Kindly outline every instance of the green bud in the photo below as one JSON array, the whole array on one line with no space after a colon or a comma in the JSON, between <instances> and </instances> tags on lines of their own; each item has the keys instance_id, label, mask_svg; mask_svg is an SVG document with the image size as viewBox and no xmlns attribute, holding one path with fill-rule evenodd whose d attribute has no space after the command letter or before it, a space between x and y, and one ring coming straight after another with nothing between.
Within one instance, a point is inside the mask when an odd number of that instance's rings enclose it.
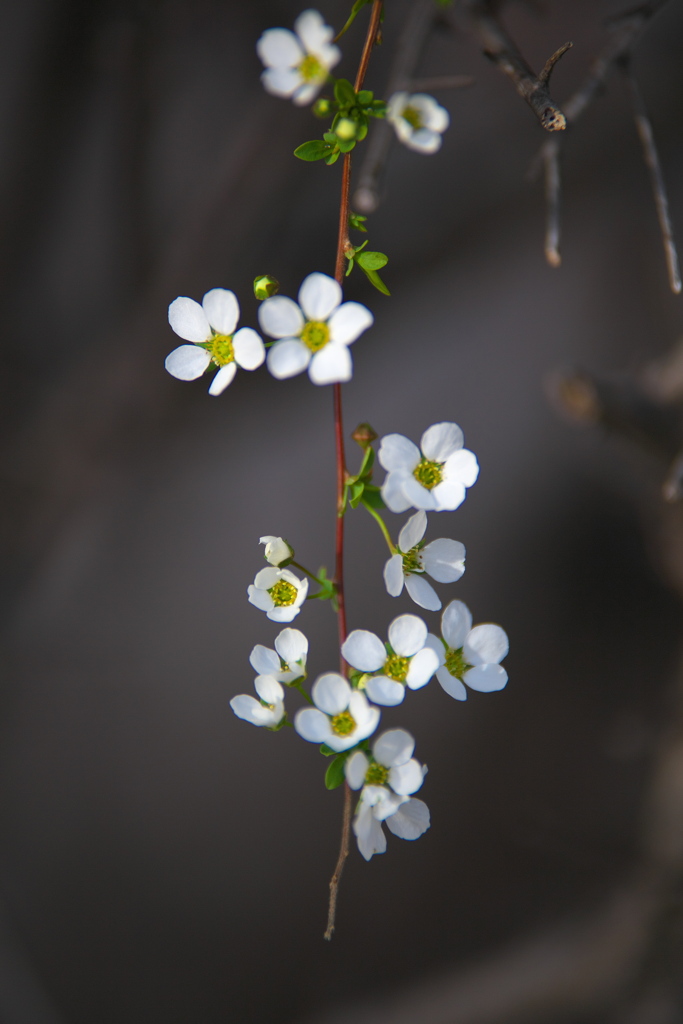
<instances>
[{"instance_id":1,"label":"green bud","mask_svg":"<svg viewBox=\"0 0 683 1024\"><path fill-rule=\"evenodd\" d=\"M351 435L352 439L363 449L367 448L378 438L378 434L369 423L364 422L358 425Z\"/></svg>"},{"instance_id":2,"label":"green bud","mask_svg":"<svg viewBox=\"0 0 683 1024\"><path fill-rule=\"evenodd\" d=\"M354 121L348 118L341 118L335 127L335 131L338 138L343 141L349 141L355 138L357 129L357 127Z\"/></svg>"},{"instance_id":3,"label":"green bud","mask_svg":"<svg viewBox=\"0 0 683 1024\"><path fill-rule=\"evenodd\" d=\"M329 99L321 97L317 99L312 108L312 111L315 116L320 118L324 118L328 117L332 108L332 104Z\"/></svg>"},{"instance_id":4,"label":"green bud","mask_svg":"<svg viewBox=\"0 0 683 1024\"><path fill-rule=\"evenodd\" d=\"M264 300L276 294L279 290L279 283L277 279L269 275L255 277L253 284L254 294L258 300Z\"/></svg>"}]
</instances>

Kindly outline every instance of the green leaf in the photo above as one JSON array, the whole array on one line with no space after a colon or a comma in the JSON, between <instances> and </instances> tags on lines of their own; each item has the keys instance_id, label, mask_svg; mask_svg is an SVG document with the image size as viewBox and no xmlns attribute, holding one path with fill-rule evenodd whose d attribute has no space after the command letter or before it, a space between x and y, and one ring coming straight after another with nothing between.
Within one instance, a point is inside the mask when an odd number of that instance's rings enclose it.
<instances>
[{"instance_id":1,"label":"green leaf","mask_svg":"<svg viewBox=\"0 0 683 1024\"><path fill-rule=\"evenodd\" d=\"M362 7L372 2L372 0L356 0L352 8L351 13L347 21L341 30L335 38L335 42L349 29Z\"/></svg>"},{"instance_id":2,"label":"green leaf","mask_svg":"<svg viewBox=\"0 0 683 1024\"><path fill-rule=\"evenodd\" d=\"M312 140L302 144L294 150L294 155L301 160L310 162L322 159L327 158L332 150L331 145L321 140Z\"/></svg>"},{"instance_id":3,"label":"green leaf","mask_svg":"<svg viewBox=\"0 0 683 1024\"><path fill-rule=\"evenodd\" d=\"M364 482L358 481L349 487L351 496L350 501L351 508L357 508L362 498L365 487Z\"/></svg>"},{"instance_id":4,"label":"green leaf","mask_svg":"<svg viewBox=\"0 0 683 1024\"><path fill-rule=\"evenodd\" d=\"M336 145L337 141L337 137L335 133L330 131L323 134L323 138L325 142L332 145L332 146Z\"/></svg>"},{"instance_id":5,"label":"green leaf","mask_svg":"<svg viewBox=\"0 0 683 1024\"><path fill-rule=\"evenodd\" d=\"M340 155L340 150L336 149L327 157L326 157L325 161L327 165L331 165L335 163L338 159Z\"/></svg>"},{"instance_id":6,"label":"green leaf","mask_svg":"<svg viewBox=\"0 0 683 1024\"><path fill-rule=\"evenodd\" d=\"M361 265L361 268L363 272L373 286L384 295L390 296L391 294L389 290L375 270L369 270Z\"/></svg>"},{"instance_id":7,"label":"green leaf","mask_svg":"<svg viewBox=\"0 0 683 1024\"><path fill-rule=\"evenodd\" d=\"M362 232L367 232L367 228L364 226L364 222L367 221L367 216L351 212L349 215L349 227Z\"/></svg>"},{"instance_id":8,"label":"green leaf","mask_svg":"<svg viewBox=\"0 0 683 1024\"><path fill-rule=\"evenodd\" d=\"M347 153L354 149L357 140L353 139L345 140L338 138L337 143L340 152Z\"/></svg>"},{"instance_id":9,"label":"green leaf","mask_svg":"<svg viewBox=\"0 0 683 1024\"><path fill-rule=\"evenodd\" d=\"M345 780L344 766L349 752L344 752L336 757L329 765L325 774L325 785L328 790L332 790L338 788Z\"/></svg>"},{"instance_id":10,"label":"green leaf","mask_svg":"<svg viewBox=\"0 0 683 1024\"><path fill-rule=\"evenodd\" d=\"M380 488L374 485L366 484L364 490L362 501L362 503L370 508L378 510L386 508L385 504L381 496Z\"/></svg>"},{"instance_id":11,"label":"green leaf","mask_svg":"<svg viewBox=\"0 0 683 1024\"><path fill-rule=\"evenodd\" d=\"M365 451L364 457L360 468L357 475L359 478L370 474L374 464L375 454L373 447L368 446Z\"/></svg>"},{"instance_id":12,"label":"green leaf","mask_svg":"<svg viewBox=\"0 0 683 1024\"><path fill-rule=\"evenodd\" d=\"M334 89L335 98L340 107L349 107L356 105L356 94L351 83L345 79L338 79L335 84Z\"/></svg>"},{"instance_id":13,"label":"green leaf","mask_svg":"<svg viewBox=\"0 0 683 1024\"><path fill-rule=\"evenodd\" d=\"M374 93L369 90L360 90L357 95L357 101L360 106L369 106L373 101L374 97Z\"/></svg>"},{"instance_id":14,"label":"green leaf","mask_svg":"<svg viewBox=\"0 0 683 1024\"><path fill-rule=\"evenodd\" d=\"M359 122L356 135L356 141L363 141L367 135L368 131L367 123Z\"/></svg>"},{"instance_id":15,"label":"green leaf","mask_svg":"<svg viewBox=\"0 0 683 1024\"><path fill-rule=\"evenodd\" d=\"M352 255L347 255L348 264L347 268L345 272L345 276L348 277L351 273L353 269L354 265L354 259Z\"/></svg>"},{"instance_id":16,"label":"green leaf","mask_svg":"<svg viewBox=\"0 0 683 1024\"><path fill-rule=\"evenodd\" d=\"M378 270L385 266L388 262L388 257L381 252L367 251L358 257L358 264L365 270Z\"/></svg>"}]
</instances>

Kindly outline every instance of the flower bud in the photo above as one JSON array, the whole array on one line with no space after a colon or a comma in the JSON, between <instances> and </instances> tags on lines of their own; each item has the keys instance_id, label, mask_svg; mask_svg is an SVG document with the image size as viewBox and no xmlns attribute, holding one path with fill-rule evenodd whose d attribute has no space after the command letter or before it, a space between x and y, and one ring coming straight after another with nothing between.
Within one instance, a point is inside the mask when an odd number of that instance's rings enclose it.
<instances>
[{"instance_id":1,"label":"flower bud","mask_svg":"<svg viewBox=\"0 0 683 1024\"><path fill-rule=\"evenodd\" d=\"M348 118L342 118L336 125L334 130L338 138L343 141L348 141L355 138L357 130L356 122Z\"/></svg>"},{"instance_id":2,"label":"flower bud","mask_svg":"<svg viewBox=\"0 0 683 1024\"><path fill-rule=\"evenodd\" d=\"M317 99L312 108L313 115L320 118L326 118L330 113L332 104L329 99L322 97Z\"/></svg>"},{"instance_id":3,"label":"flower bud","mask_svg":"<svg viewBox=\"0 0 683 1024\"><path fill-rule=\"evenodd\" d=\"M351 435L352 439L358 443L361 448L365 450L377 439L378 435L369 423L361 423L356 428Z\"/></svg>"},{"instance_id":4,"label":"flower bud","mask_svg":"<svg viewBox=\"0 0 683 1024\"><path fill-rule=\"evenodd\" d=\"M286 541L282 538L274 536L265 536L260 538L259 543L265 544L264 558L273 566L278 567L289 563L294 556L294 551Z\"/></svg>"},{"instance_id":5,"label":"flower bud","mask_svg":"<svg viewBox=\"0 0 683 1024\"><path fill-rule=\"evenodd\" d=\"M264 300L276 294L279 290L279 281L275 278L269 275L262 275L254 279L253 286L255 297L259 300Z\"/></svg>"}]
</instances>

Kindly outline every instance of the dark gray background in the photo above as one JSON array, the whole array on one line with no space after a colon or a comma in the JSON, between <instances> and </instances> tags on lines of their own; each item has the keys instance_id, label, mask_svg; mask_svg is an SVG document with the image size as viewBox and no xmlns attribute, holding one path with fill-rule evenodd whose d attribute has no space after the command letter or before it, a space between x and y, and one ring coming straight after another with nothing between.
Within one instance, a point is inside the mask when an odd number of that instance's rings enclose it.
<instances>
[{"instance_id":1,"label":"dark gray background","mask_svg":"<svg viewBox=\"0 0 683 1024\"><path fill-rule=\"evenodd\" d=\"M272 641L278 629L246 602L245 589L260 565L259 535L286 535L308 565L333 562L334 478L331 389L244 372L219 400L164 373L163 358L176 341L165 319L170 300L221 286L236 290L246 323L255 324L252 277L272 272L290 295L310 270L333 271L340 166L303 165L288 154L321 129L308 112L262 93L254 44L265 27L291 25L301 5L293 2L7 0L0 46L0 194L2 205L3 626L0 767L0 1021L6 1024L154 1024L312 1021L477 959L521 934L594 907L632 862L644 781L665 710L680 632L680 605L653 562L660 470L614 441L568 428L546 402L543 382L556 366L579 363L596 370L629 369L670 348L680 329L680 301L668 291L655 215L623 82L618 75L566 141L563 268L553 271L543 262L543 193L524 176L543 135L532 114L465 32L440 29L430 38L419 74L475 74L474 88L438 94L453 118L441 152L429 158L395 147L368 237L390 256L385 299L355 273L345 294L372 307L377 323L354 347L355 377L344 390L347 429L362 421L416 438L432 421L455 419L481 462L481 476L460 510L432 519L429 537L452 535L467 545L467 573L441 596L466 599L476 620L498 620L511 636L508 689L456 704L434 682L383 720L411 728L430 770L422 794L432 810L432 829L414 845L389 837L389 852L366 865L354 848L344 874L335 941L323 943L327 885L337 852L342 796L324 791L322 758L288 729L274 736L234 719L227 700L251 688L250 647ZM673 2L653 21L635 63L660 144L676 227L683 227L681 7ZM554 73L553 92L560 102L582 79L604 36L602 20L621 5L549 2L541 14L513 5L508 22L535 67L568 38L576 44ZM384 631L391 617L414 607L384 594L380 571L386 555L376 526L359 512L348 521L348 626ZM329 607L315 602L295 622L310 636L313 673L336 665L335 623ZM384 45L371 64L367 85L381 94L407 2L388 3ZM366 12L346 39L339 73L354 77ZM320 10L339 27L350 4L326 0Z\"/></svg>"}]
</instances>

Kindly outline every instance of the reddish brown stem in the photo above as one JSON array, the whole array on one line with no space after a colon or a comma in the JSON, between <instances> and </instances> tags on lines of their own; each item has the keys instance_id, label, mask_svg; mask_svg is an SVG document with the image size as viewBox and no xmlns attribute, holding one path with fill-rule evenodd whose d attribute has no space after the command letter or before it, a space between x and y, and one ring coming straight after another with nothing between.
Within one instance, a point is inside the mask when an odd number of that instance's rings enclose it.
<instances>
[{"instance_id":1,"label":"reddish brown stem","mask_svg":"<svg viewBox=\"0 0 683 1024\"><path fill-rule=\"evenodd\" d=\"M338 610L338 631L340 647L344 643L347 633L344 586L344 510L343 503L346 472L341 384L337 383L333 386L336 459L336 508L337 516L335 554L335 579ZM335 870L329 884L330 890L327 927L324 938L330 940L334 931L338 890L342 872L349 850L352 799L350 788L345 784L344 806L341 844ZM346 154L343 162L338 234L335 267L335 278L341 286L344 279L346 252L350 244L348 233L349 203L351 171L351 154ZM354 86L356 92L362 88L372 49L379 29L383 0L374 0L372 12ZM346 664L340 653L340 672L346 675Z\"/></svg>"}]
</instances>

